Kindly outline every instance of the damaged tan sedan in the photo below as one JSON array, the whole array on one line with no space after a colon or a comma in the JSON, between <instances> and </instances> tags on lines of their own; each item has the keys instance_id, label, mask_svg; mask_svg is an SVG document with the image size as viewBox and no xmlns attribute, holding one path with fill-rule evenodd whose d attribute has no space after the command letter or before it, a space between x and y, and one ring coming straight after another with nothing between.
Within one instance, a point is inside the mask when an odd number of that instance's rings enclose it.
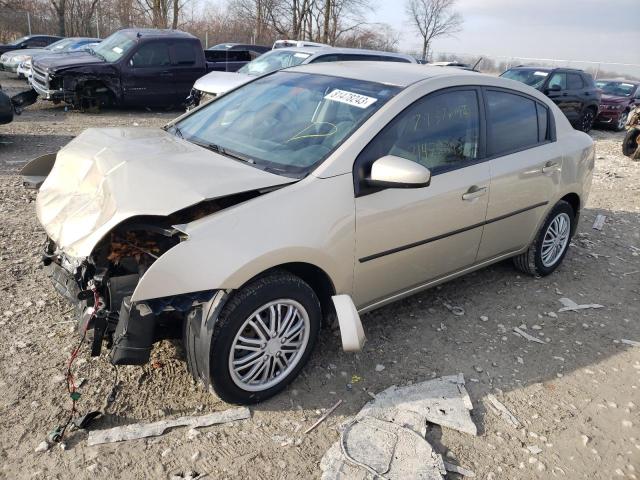
<instances>
[{"instance_id":1,"label":"damaged tan sedan","mask_svg":"<svg viewBox=\"0 0 640 480\"><path fill-rule=\"evenodd\" d=\"M281 391L297 375L310 356L322 325L337 317L345 350L358 350L365 339L359 314L511 256L517 268L533 275L549 275L562 262L589 191L594 163L594 144L588 136L573 129L558 108L541 93L517 82L454 69L387 63L354 62L301 66L264 76L181 116L163 129L118 128L86 130L54 156L41 157L24 168L25 184L39 185L45 175L37 200L37 215L48 236L43 258L57 289L77 306L80 333L92 331L92 354L97 355L106 343L113 364L145 364L154 342L164 338L183 338L189 372L226 401L251 404Z\"/></svg>"}]
</instances>

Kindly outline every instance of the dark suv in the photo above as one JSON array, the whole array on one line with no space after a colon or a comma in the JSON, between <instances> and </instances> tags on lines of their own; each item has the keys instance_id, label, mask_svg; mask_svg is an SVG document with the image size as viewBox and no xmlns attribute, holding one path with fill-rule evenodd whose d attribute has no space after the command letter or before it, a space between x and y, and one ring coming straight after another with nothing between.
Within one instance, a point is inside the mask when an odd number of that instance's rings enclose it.
<instances>
[{"instance_id":1,"label":"dark suv","mask_svg":"<svg viewBox=\"0 0 640 480\"><path fill-rule=\"evenodd\" d=\"M519 66L510 69L501 74L501 77L519 81L539 90L549 97L563 112L574 128L587 132L591 129L598 114L601 97L601 91L597 88L591 75L581 70L565 68L542 68L527 66Z\"/></svg>"}]
</instances>

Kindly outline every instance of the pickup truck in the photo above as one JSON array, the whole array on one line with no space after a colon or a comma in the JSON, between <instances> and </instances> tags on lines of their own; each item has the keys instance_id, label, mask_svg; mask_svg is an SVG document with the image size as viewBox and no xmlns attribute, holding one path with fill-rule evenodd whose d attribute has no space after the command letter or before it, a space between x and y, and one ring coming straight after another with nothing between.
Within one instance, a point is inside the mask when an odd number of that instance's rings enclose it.
<instances>
[{"instance_id":1,"label":"pickup truck","mask_svg":"<svg viewBox=\"0 0 640 480\"><path fill-rule=\"evenodd\" d=\"M93 48L86 51L58 56L49 56L35 59L32 66L32 87L42 98L56 103L63 102L82 110L111 106L165 107L181 105L189 93L195 80L207 73L211 67L207 61L199 39L187 33L176 30L136 29L125 29L115 33Z\"/></svg>"}]
</instances>

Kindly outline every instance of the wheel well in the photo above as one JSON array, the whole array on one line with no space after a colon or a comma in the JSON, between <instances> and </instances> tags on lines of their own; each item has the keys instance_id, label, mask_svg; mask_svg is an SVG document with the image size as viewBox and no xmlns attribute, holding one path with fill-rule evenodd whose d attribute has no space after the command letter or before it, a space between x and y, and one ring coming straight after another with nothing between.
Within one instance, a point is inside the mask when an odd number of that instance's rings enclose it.
<instances>
[{"instance_id":1,"label":"wheel well","mask_svg":"<svg viewBox=\"0 0 640 480\"><path fill-rule=\"evenodd\" d=\"M323 317L325 324L330 324L332 316L335 312L331 298L336 292L332 281L327 273L323 270L315 265L303 262L292 262L273 267L252 278L248 283L256 278L265 276L274 271L279 270L284 270L300 278L312 288L320 301Z\"/></svg>"},{"instance_id":2,"label":"wheel well","mask_svg":"<svg viewBox=\"0 0 640 480\"><path fill-rule=\"evenodd\" d=\"M575 193L570 193L566 195L560 200L563 200L569 203L573 209L575 214L578 215L580 210L580 200L579 196Z\"/></svg>"}]
</instances>

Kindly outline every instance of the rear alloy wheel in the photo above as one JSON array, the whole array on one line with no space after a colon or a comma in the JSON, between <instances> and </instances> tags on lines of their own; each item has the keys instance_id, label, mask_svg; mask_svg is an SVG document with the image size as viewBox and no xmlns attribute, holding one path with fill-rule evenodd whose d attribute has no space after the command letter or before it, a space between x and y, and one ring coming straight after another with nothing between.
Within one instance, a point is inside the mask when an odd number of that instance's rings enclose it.
<instances>
[{"instance_id":1,"label":"rear alloy wheel","mask_svg":"<svg viewBox=\"0 0 640 480\"><path fill-rule=\"evenodd\" d=\"M592 108L588 108L584 110L584 111L580 119L579 124L579 129L584 132L588 132L592 129L595 119L595 113Z\"/></svg>"},{"instance_id":2,"label":"rear alloy wheel","mask_svg":"<svg viewBox=\"0 0 640 480\"><path fill-rule=\"evenodd\" d=\"M565 201L559 201L548 215L530 247L527 251L513 258L516 268L526 273L539 276L546 276L553 272L561 263L568 249L571 237L575 229L575 212L569 203Z\"/></svg>"},{"instance_id":3,"label":"rear alloy wheel","mask_svg":"<svg viewBox=\"0 0 640 480\"><path fill-rule=\"evenodd\" d=\"M320 303L313 289L298 277L284 271L278 271L253 281L233 294L221 312L214 330L209 355L209 375L211 385L220 398L230 403L249 404L264 400L283 390L298 374L309 359L319 333L322 317Z\"/></svg>"}]
</instances>

